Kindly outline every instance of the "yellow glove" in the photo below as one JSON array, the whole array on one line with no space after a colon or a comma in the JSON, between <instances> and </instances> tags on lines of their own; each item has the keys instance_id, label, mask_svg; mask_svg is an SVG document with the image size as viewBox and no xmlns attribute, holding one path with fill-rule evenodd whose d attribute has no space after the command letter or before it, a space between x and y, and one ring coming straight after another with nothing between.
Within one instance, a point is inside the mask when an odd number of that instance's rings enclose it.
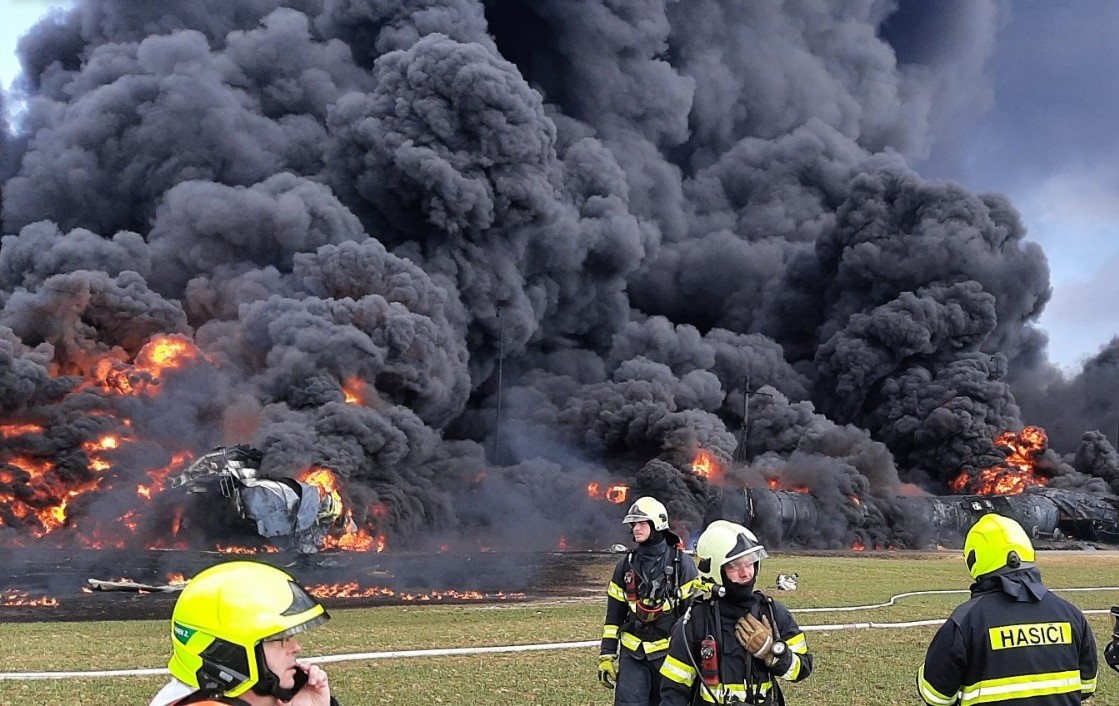
<instances>
[{"instance_id":1,"label":"yellow glove","mask_svg":"<svg viewBox=\"0 0 1119 706\"><path fill-rule=\"evenodd\" d=\"M736 637L742 646L755 657L764 661L768 666L776 662L776 657L771 653L774 642L772 629L767 616L763 615L761 622L752 615L747 614L739 619L736 623L735 631Z\"/></svg>"},{"instance_id":2,"label":"yellow glove","mask_svg":"<svg viewBox=\"0 0 1119 706\"><path fill-rule=\"evenodd\" d=\"M603 654L599 656L598 669L598 677L600 682L607 688L614 689L617 679L617 656L609 654Z\"/></svg>"}]
</instances>

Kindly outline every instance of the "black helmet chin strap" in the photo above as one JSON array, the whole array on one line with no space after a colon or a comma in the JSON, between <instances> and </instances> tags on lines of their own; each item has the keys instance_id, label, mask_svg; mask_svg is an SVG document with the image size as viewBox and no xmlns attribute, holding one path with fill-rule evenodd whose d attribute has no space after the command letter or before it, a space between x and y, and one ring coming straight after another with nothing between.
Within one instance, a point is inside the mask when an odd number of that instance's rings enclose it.
<instances>
[{"instance_id":1,"label":"black helmet chin strap","mask_svg":"<svg viewBox=\"0 0 1119 706\"><path fill-rule=\"evenodd\" d=\"M261 696L270 696L285 702L290 701L295 695L308 681L308 674L301 668L296 668L294 683L291 688L280 687L280 679L269 667L266 662L262 643L257 643L255 650L258 666L259 679L251 688L252 692Z\"/></svg>"}]
</instances>

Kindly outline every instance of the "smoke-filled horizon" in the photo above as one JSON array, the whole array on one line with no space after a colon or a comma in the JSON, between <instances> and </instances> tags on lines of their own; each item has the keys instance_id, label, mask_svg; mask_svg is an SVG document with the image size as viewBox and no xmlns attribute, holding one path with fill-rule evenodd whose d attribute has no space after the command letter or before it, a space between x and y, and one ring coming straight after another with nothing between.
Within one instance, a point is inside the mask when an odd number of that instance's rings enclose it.
<instances>
[{"instance_id":1,"label":"smoke-filled horizon","mask_svg":"<svg viewBox=\"0 0 1119 706\"><path fill-rule=\"evenodd\" d=\"M1119 493L1119 457L1105 435L1119 423L1109 392L1117 378L1115 343L1069 381L1045 358L1046 336L1035 324L1051 295L1047 260L1006 198L923 177L911 165L927 155L939 129L977 99L997 20L996 2L803 4L585 0L260 0L192 3L80 0L71 12L40 23L20 44L28 100L21 130L0 143L0 425L24 425L0 449L0 491L26 500L29 488L81 489L66 511L71 530L113 521L136 504L135 485L182 453L244 443L263 451L263 471L285 477L317 464L336 471L358 524L374 522L395 547L484 537L486 546L554 546L558 537L588 545L621 537L621 509L586 496L588 482L622 482L661 499L684 526L696 527L717 492L690 465L701 449L727 465L726 483L808 488L827 505L820 545L920 544L921 523L894 500L905 492L949 493L949 481L1002 462L997 435L1037 424L1050 432L1041 468L1053 486ZM199 348L198 362L160 378L158 394L121 396L93 383L109 360L130 365L157 334L178 336ZM0 506L0 536L27 534L31 519ZM128 439L119 449L88 449L109 431ZM873 520L852 522L845 511L854 496ZM347 403L345 385L364 385L363 403ZM162 514L144 532L162 532ZM36 473L27 458L51 464Z\"/></svg>"}]
</instances>

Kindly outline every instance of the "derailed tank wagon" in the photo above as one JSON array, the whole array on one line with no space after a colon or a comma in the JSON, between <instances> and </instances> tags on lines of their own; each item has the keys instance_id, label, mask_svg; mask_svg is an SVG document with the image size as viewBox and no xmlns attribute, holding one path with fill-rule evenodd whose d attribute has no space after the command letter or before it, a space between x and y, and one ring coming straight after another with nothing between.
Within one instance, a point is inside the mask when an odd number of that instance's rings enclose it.
<instances>
[{"instance_id":1,"label":"derailed tank wagon","mask_svg":"<svg viewBox=\"0 0 1119 706\"><path fill-rule=\"evenodd\" d=\"M899 496L895 501L928 520L932 535L939 544L955 545L960 543L970 527L982 516L992 512L1015 519L1036 539L1060 540L1065 539L1119 543L1119 496L1098 494L1058 488L1032 487L1019 494L1007 495L948 495ZM826 514L822 502L811 493L763 488L745 488L735 491L725 490L710 508L704 524L719 517L741 523L776 543L804 543L819 535L821 518ZM848 527L856 529L876 521L863 505L853 503L844 510Z\"/></svg>"}]
</instances>

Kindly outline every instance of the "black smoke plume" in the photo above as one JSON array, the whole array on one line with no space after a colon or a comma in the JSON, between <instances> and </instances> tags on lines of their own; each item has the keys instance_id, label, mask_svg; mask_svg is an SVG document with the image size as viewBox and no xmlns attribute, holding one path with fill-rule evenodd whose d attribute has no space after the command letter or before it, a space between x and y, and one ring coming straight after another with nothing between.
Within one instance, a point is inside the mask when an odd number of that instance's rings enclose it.
<instances>
[{"instance_id":1,"label":"black smoke plume","mask_svg":"<svg viewBox=\"0 0 1119 706\"><path fill-rule=\"evenodd\" d=\"M691 466L699 450L713 454L733 483L807 487L825 506L819 543L851 542L845 507L857 496L875 520L872 541L912 546L920 533L894 500L902 492L948 493L948 481L1003 461L995 436L1034 423L1053 429L1045 470L1054 484L1102 492L1119 491L1119 459L1098 424L1117 425L1115 345L1068 382L1045 359L1046 336L1034 326L1050 295L1047 260L1006 198L922 178L915 169L941 132L984 96L981 77L997 25L997 2L742 3L729 0L238 0L78 0L71 11L42 20L21 42L20 114L0 144L3 243L0 247L0 424L9 425L0 454L0 494L27 499L45 487L83 488L66 512L71 529L127 512L136 502L132 488L182 452L242 443L261 449L266 473L286 477L314 464L335 470L358 524L375 522L393 547L601 545L624 538L620 508L587 496L587 483L624 483L663 499L681 524L695 529L719 490ZM203 357L159 380L159 395L121 396L90 382L106 364L127 366L160 333L194 342ZM29 518L0 506L0 535L24 536ZM116 450L87 448L108 431L128 441ZM363 382L364 403L346 402L345 383ZM96 476L99 457L111 460L111 478ZM154 539L167 527L153 518L144 531Z\"/></svg>"}]
</instances>

